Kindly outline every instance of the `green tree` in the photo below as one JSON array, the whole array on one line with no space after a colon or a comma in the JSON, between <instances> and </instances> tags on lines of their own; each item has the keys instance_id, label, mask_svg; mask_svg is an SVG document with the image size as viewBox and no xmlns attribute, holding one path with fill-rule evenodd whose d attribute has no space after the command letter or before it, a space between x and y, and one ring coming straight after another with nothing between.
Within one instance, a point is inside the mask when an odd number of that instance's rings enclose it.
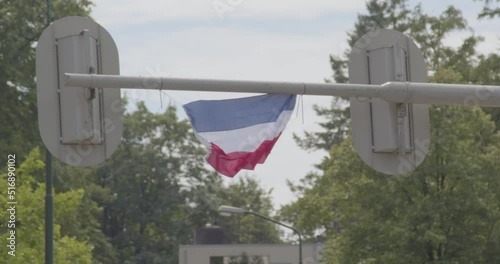
<instances>
[{"instance_id":1,"label":"green tree","mask_svg":"<svg viewBox=\"0 0 500 264\"><path fill-rule=\"evenodd\" d=\"M484 2L484 6L482 11L478 14L478 18L485 18L485 17L489 18L500 17L500 7L497 6L493 7L492 6L496 1L496 3L500 2L499 0L475 0L478 1Z\"/></svg>"},{"instance_id":2,"label":"green tree","mask_svg":"<svg viewBox=\"0 0 500 264\"><path fill-rule=\"evenodd\" d=\"M430 110L432 139L429 154L424 162L415 172L400 176L389 176L374 172L361 161L355 152L349 137L329 145L321 136L341 130L338 120L328 119L322 126L328 130L310 134L298 144L313 149L330 149L330 154L318 167L322 172L309 174L298 184L289 185L300 199L282 208L284 219L294 223L310 238L319 230L324 230L328 239L325 256L327 263L498 263L498 258L500 227L500 203L497 176L500 141L493 122L498 120L497 110L485 109L491 115L486 115L481 108L432 106ZM478 55L476 49L480 36L471 35L457 48L446 47L442 42L452 31L465 29L468 25L458 9L450 7L439 16L435 17L424 14L419 4L407 12L401 6L396 13L407 13L402 18L388 24L384 17L395 18L389 8L392 4L401 5L407 1L393 1L385 2L371 1L367 4L370 16L360 16L353 32L363 33L380 25L400 30L413 37L422 49L432 75L429 79L434 82L496 84L499 78L497 54ZM335 81L346 81L345 60L333 57L332 67ZM335 108L323 110L328 118ZM356 40L359 35L351 34L348 41ZM306 140L315 144L303 144Z\"/></svg>"},{"instance_id":3,"label":"green tree","mask_svg":"<svg viewBox=\"0 0 500 264\"><path fill-rule=\"evenodd\" d=\"M329 263L431 263L442 261L449 263L498 263L500 227L500 202L498 181L500 138L488 116L479 108L451 107L436 106L431 108L432 138L429 155L422 165L413 173L397 176L389 176L374 172L361 161L352 146L350 139L333 148L328 159L323 164L327 169L311 186L298 193L300 201L284 208L284 214L294 216L295 225L304 230L324 229L329 240L325 257ZM301 212L294 215L289 212Z\"/></svg>"},{"instance_id":4,"label":"green tree","mask_svg":"<svg viewBox=\"0 0 500 264\"><path fill-rule=\"evenodd\" d=\"M425 58L429 64L429 69L433 69L436 77L429 80L436 82L436 78L448 78L447 82L468 82L480 75L485 79L491 78L495 73L490 74L486 71L477 71L478 75L470 74L471 66L478 62L469 57L476 54L475 47L481 38L474 35L466 39L457 50L442 44L445 37L457 30L464 30L467 24L466 20L461 16L461 12L452 6L448 7L440 16L431 16L424 14L420 4L413 7L409 7L406 0L394 0L390 1L367 1L367 14L359 14L353 30L348 33L347 43L351 46L363 35L372 30L380 28L392 28L412 36L422 50ZM350 116L348 102L341 98L334 98L330 107L326 108L315 106L316 113L325 119L320 124L324 131L312 132L305 132L304 138L295 137L299 146L307 150L315 150L320 149L328 151L342 142L349 134ZM333 73L333 78L327 81L348 82L347 65L350 49L344 52L343 56L330 56ZM310 173L304 177L300 184L288 183L293 192L305 193L310 191L305 187L314 185L321 180L322 174ZM297 211L290 205L283 208L286 213L286 219L292 221L297 218ZM322 217L316 219L310 215L314 223L318 223L321 228L326 228L332 223ZM310 227L303 230L306 236L313 237L315 227ZM312 208L320 207L320 196L328 195L327 191L321 191L317 194L318 202ZM329 169L327 163L323 162L316 167L323 173ZM487 67L486 63L481 63L482 67ZM296 203L302 203L300 199Z\"/></svg>"},{"instance_id":5,"label":"green tree","mask_svg":"<svg viewBox=\"0 0 500 264\"><path fill-rule=\"evenodd\" d=\"M282 213L288 221L292 222L307 235L312 236L316 230L324 230L328 239L325 257L328 263L431 263L435 262L458 263L495 263L499 261L498 257L500 229L500 202L498 177L500 146L500 136L489 117L479 108L452 106L432 106L431 111L431 142L429 155L421 166L413 173L397 176L383 175L372 170L359 159L349 138L333 147L328 158L319 166L324 172L320 175L310 175L302 180L300 185L292 186L299 200L282 208ZM456 82L461 75L448 69L438 71L433 79L440 82Z\"/></svg>"},{"instance_id":6,"label":"green tree","mask_svg":"<svg viewBox=\"0 0 500 264\"><path fill-rule=\"evenodd\" d=\"M500 55L492 53L493 54L484 55L482 54L478 56L478 61L477 66L472 68L471 73L471 78L470 82L481 84L495 85L500 86ZM500 108L482 108L486 113L490 114L493 121L495 122L497 130L500 130Z\"/></svg>"},{"instance_id":7,"label":"green tree","mask_svg":"<svg viewBox=\"0 0 500 264\"><path fill-rule=\"evenodd\" d=\"M40 158L40 154L38 149L33 149L22 164L16 164L16 170L13 172L15 176L15 200L17 203L15 206L15 236L16 240L15 256L8 255L5 250L0 257L0 262L5 263L44 263L44 207L45 185L36 181L33 175L44 168L44 164ZM83 194L83 189L55 194L54 200L54 261L57 263L92 263L91 245L86 241L70 236L62 235L61 229L68 219L72 219L74 215L82 204ZM7 225L10 218L10 213L7 209L8 196L5 192L0 197L0 203L4 205L0 213L0 219L2 219L0 226L0 233L3 238L9 237L11 228ZM9 173L3 173L1 176L0 186L1 190L7 190Z\"/></svg>"},{"instance_id":8,"label":"green tree","mask_svg":"<svg viewBox=\"0 0 500 264\"><path fill-rule=\"evenodd\" d=\"M477 83L483 84L500 85L500 56L497 54L490 54L487 56L483 55L479 55L479 64L474 70L474 78ZM500 17L500 7L491 7L496 1L496 3L500 2L499 0L477 0L484 2L484 6L482 11L478 14L478 18L482 19L486 18L493 19L496 17ZM495 108L485 108L484 110L492 116L492 120L495 121L497 130L500 130L500 110Z\"/></svg>"},{"instance_id":9,"label":"green tree","mask_svg":"<svg viewBox=\"0 0 500 264\"><path fill-rule=\"evenodd\" d=\"M168 107L164 113L156 114L150 113L142 101L137 106L137 111L124 114L124 129L122 143L104 169L107 175L102 185L109 189L116 198L104 206L105 214L103 229L118 252L120 263L177 263L178 244L191 244L194 227L193 222L201 220L194 219L192 214L197 213L196 217L207 220L209 216L201 214L197 209L197 205L190 200L196 187L210 181L211 175L205 170L203 157L205 152L195 139L187 120L179 121L174 107Z\"/></svg>"},{"instance_id":10,"label":"green tree","mask_svg":"<svg viewBox=\"0 0 500 264\"><path fill-rule=\"evenodd\" d=\"M105 214L103 207L112 202L115 198L110 189L102 184L107 174L106 165L90 168L73 167L65 164L53 158L53 167L54 187L57 192L65 192L77 189L81 189L85 190L82 198L81 204L78 209L72 216L65 219L61 224L61 233L65 235L79 238L89 242L92 246L93 263L105 263L107 264L118 263L116 250L108 240L103 232L102 224ZM39 181L43 182L45 178L45 174L41 174Z\"/></svg>"}]
</instances>

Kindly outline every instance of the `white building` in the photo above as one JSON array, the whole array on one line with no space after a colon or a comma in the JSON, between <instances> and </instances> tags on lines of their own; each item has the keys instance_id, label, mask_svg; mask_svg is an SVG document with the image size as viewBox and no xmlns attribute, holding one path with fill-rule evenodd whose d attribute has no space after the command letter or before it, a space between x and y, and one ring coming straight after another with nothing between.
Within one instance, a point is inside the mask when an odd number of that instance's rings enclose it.
<instances>
[{"instance_id":1,"label":"white building","mask_svg":"<svg viewBox=\"0 0 500 264\"><path fill-rule=\"evenodd\" d=\"M248 256L249 264L299 264L299 246L287 244L222 244L218 245L181 245L179 249L179 264L228 264L239 263L238 260L241 260L244 255ZM302 264L315 264L319 263L322 244L318 243L316 244L302 244L302 251L303 257Z\"/></svg>"}]
</instances>

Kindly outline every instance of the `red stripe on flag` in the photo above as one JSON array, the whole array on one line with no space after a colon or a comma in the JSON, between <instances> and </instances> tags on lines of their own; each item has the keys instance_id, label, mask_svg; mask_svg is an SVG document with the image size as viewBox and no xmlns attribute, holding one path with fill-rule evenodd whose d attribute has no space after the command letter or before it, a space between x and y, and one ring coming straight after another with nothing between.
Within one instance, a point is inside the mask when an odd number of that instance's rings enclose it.
<instances>
[{"instance_id":1,"label":"red stripe on flag","mask_svg":"<svg viewBox=\"0 0 500 264\"><path fill-rule=\"evenodd\" d=\"M272 140L267 140L263 141L261 145L253 152L234 152L226 154L222 149L215 144L211 143L211 152L207 159L208 163L213 167L220 173L229 177L233 177L242 169L253 170L257 164L261 164L265 161L281 134Z\"/></svg>"}]
</instances>

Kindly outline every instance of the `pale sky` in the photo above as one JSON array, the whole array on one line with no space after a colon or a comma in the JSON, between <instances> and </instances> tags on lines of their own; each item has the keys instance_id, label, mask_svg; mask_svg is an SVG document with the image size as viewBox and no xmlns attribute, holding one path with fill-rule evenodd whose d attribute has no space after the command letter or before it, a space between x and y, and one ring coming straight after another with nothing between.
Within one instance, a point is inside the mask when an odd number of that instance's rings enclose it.
<instances>
[{"instance_id":1,"label":"pale sky","mask_svg":"<svg viewBox=\"0 0 500 264\"><path fill-rule=\"evenodd\" d=\"M163 76L193 78L305 82L322 82L331 76L329 54L341 55L346 48L346 32L351 30L359 12L365 12L365 0L312 0L308 1L290 0L144 0L95 0L92 17L110 32L119 48L121 75ZM309 153L298 148L292 138L293 133L301 134L305 130L318 130L317 124L320 120L311 109L313 105L329 106L331 97L304 96L304 123L300 111L298 116L294 115L266 162L247 174L260 180L264 188L272 188L275 209L296 199L285 184L287 179L296 182L314 169L313 165L319 163L327 153L323 151ZM482 5L472 0L454 1L441 1L423 2L423 9L436 16L451 3L462 10L476 34L484 36L487 40L479 45L481 51L488 52L500 49L500 35L494 21L477 21L476 17ZM178 106L180 118L185 118L180 105L200 99L214 99L244 97L251 94L165 91L169 96L164 96L161 103L158 91L126 90L132 104L137 100L145 100L150 111L161 112L170 102ZM460 43L469 33L456 32L447 39L448 44ZM245 174L240 172L235 178Z\"/></svg>"}]
</instances>

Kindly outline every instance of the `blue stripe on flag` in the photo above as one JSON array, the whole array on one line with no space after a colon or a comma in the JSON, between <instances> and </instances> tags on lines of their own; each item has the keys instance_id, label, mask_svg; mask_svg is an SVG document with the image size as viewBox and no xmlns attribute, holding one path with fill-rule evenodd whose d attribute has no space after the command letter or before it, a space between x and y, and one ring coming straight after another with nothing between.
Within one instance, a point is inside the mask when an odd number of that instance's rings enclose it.
<instances>
[{"instance_id":1,"label":"blue stripe on flag","mask_svg":"<svg viewBox=\"0 0 500 264\"><path fill-rule=\"evenodd\" d=\"M190 119L195 130L199 133L205 132L224 131L237 129L251 126L263 123L275 122L282 111L294 110L296 95L267 94L258 96L224 100L202 100L189 103L184 106L185 111Z\"/></svg>"}]
</instances>

